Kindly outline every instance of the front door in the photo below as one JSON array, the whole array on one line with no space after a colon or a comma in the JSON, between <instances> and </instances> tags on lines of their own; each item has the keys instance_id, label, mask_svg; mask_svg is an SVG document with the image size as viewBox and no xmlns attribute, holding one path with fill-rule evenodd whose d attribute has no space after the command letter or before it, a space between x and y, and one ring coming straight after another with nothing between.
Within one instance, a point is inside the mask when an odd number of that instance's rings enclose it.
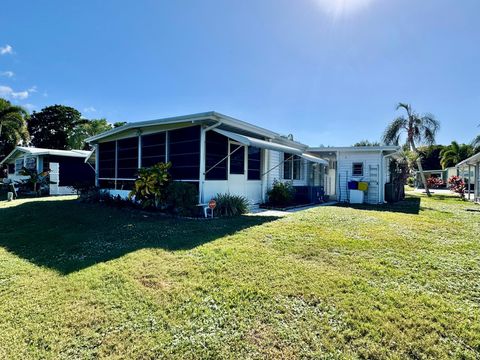
<instances>
[{"instance_id":1,"label":"front door","mask_svg":"<svg viewBox=\"0 0 480 360\"><path fill-rule=\"evenodd\" d=\"M246 196L246 149L244 145L234 142L230 142L229 145L229 168L228 183L229 193L235 195Z\"/></svg>"}]
</instances>

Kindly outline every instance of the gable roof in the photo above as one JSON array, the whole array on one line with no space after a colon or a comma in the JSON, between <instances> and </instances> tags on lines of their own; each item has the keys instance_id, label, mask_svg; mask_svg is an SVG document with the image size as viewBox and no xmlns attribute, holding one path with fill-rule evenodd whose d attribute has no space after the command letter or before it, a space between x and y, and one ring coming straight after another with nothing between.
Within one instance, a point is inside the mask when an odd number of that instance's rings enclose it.
<instances>
[{"instance_id":1,"label":"gable roof","mask_svg":"<svg viewBox=\"0 0 480 360\"><path fill-rule=\"evenodd\" d=\"M42 148L17 146L16 148L1 161L0 164L6 163L9 158L14 158L17 154L22 153L30 155L43 155L62 156L69 157L86 158L90 153L90 151L82 150L63 150Z\"/></svg>"},{"instance_id":2,"label":"gable roof","mask_svg":"<svg viewBox=\"0 0 480 360\"><path fill-rule=\"evenodd\" d=\"M269 130L232 117L212 111L207 112L181 116L171 117L153 120L128 123L120 127L112 129L86 139L86 142L95 143L102 139L125 132L130 130L146 128L153 126L164 125L187 123L211 125L218 124L220 129L242 133L245 135L254 135L262 137L297 148L306 149L307 145L291 140L275 132Z\"/></svg>"}]
</instances>

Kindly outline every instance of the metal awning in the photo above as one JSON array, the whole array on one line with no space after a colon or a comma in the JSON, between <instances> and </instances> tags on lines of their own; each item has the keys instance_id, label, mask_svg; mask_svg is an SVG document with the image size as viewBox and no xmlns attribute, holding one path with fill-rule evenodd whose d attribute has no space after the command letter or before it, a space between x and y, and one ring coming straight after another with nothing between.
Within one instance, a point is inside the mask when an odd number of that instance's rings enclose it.
<instances>
[{"instance_id":1,"label":"metal awning","mask_svg":"<svg viewBox=\"0 0 480 360\"><path fill-rule=\"evenodd\" d=\"M216 128L212 130L220 134L238 142L244 145L249 146L277 151L299 156L309 161L320 164L324 165L328 165L328 161L307 153L302 152L302 150L288 146L263 140L232 132Z\"/></svg>"},{"instance_id":2,"label":"metal awning","mask_svg":"<svg viewBox=\"0 0 480 360\"><path fill-rule=\"evenodd\" d=\"M319 158L313 155L306 153L302 153L300 156L305 159L309 161L327 166L329 162L321 158Z\"/></svg>"},{"instance_id":3,"label":"metal awning","mask_svg":"<svg viewBox=\"0 0 480 360\"><path fill-rule=\"evenodd\" d=\"M211 130L238 142L244 145L249 146L265 149L273 150L301 156L302 154L302 150L276 143L270 142L263 140L243 135L236 133L215 128Z\"/></svg>"}]
</instances>

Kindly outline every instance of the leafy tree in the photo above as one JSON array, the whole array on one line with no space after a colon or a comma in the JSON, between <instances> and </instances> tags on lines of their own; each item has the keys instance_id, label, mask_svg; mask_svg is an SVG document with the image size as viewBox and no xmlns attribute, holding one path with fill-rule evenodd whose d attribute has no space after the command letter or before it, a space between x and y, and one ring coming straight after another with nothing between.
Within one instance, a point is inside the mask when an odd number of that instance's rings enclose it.
<instances>
[{"instance_id":1,"label":"leafy tree","mask_svg":"<svg viewBox=\"0 0 480 360\"><path fill-rule=\"evenodd\" d=\"M127 124L128 123L124 121L122 122L115 122L113 123L113 127L115 128L123 126Z\"/></svg>"},{"instance_id":2,"label":"leafy tree","mask_svg":"<svg viewBox=\"0 0 480 360\"><path fill-rule=\"evenodd\" d=\"M417 156L417 165L420 172L421 178L427 194L427 196L431 196L423 170L423 167L421 161L421 155L417 147L418 144L424 144L431 145L435 143L435 137L440 125L438 121L430 114L426 114L421 116L413 111L410 105L402 103L398 103L397 110L402 109L405 111L407 116L402 116L398 117L389 124L386 129L383 136L383 141L387 144L392 144L399 145L401 135L406 134L406 142L409 146L411 151Z\"/></svg>"},{"instance_id":3,"label":"leafy tree","mask_svg":"<svg viewBox=\"0 0 480 360\"><path fill-rule=\"evenodd\" d=\"M379 146L381 145L380 142L375 141L371 142L371 141L365 139L358 142L353 145L355 147L372 146Z\"/></svg>"},{"instance_id":4,"label":"leafy tree","mask_svg":"<svg viewBox=\"0 0 480 360\"><path fill-rule=\"evenodd\" d=\"M81 119L81 113L77 110L71 107L60 105L47 106L39 112L33 112L28 123L28 129L30 133L32 144L37 147L60 149L70 149L69 139L74 133L76 127L86 122L86 120Z\"/></svg>"},{"instance_id":5,"label":"leafy tree","mask_svg":"<svg viewBox=\"0 0 480 360\"><path fill-rule=\"evenodd\" d=\"M459 144L455 141L452 141L450 145L444 148L440 153L441 159L440 161L443 169L455 165L473 155L473 146L465 144Z\"/></svg>"},{"instance_id":6,"label":"leafy tree","mask_svg":"<svg viewBox=\"0 0 480 360\"><path fill-rule=\"evenodd\" d=\"M7 155L17 145L22 141L28 141L29 136L26 124L26 119L28 114L22 107L13 105L7 100L0 98L0 154Z\"/></svg>"},{"instance_id":7,"label":"leafy tree","mask_svg":"<svg viewBox=\"0 0 480 360\"><path fill-rule=\"evenodd\" d=\"M440 154L442 150L446 147L442 145L431 145L429 146L424 146L418 147L421 157L421 163L424 170L437 170L441 168L440 158L441 158Z\"/></svg>"},{"instance_id":8,"label":"leafy tree","mask_svg":"<svg viewBox=\"0 0 480 360\"><path fill-rule=\"evenodd\" d=\"M78 125L73 129L72 133L68 139L68 144L70 148L75 149L81 149L89 147L85 142L87 138L95 135L109 130L114 127L103 118L99 119L86 120L82 123Z\"/></svg>"}]
</instances>

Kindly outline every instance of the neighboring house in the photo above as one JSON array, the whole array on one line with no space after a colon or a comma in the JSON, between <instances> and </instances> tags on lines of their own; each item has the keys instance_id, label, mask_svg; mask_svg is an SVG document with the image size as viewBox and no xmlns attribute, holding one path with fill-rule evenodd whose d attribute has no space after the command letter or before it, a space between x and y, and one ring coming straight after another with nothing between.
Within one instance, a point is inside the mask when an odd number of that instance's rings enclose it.
<instances>
[{"instance_id":1,"label":"neighboring house","mask_svg":"<svg viewBox=\"0 0 480 360\"><path fill-rule=\"evenodd\" d=\"M467 198L471 199L470 191L474 190L473 191L473 200L480 203L480 152L471 157L464 160L458 164L456 166L463 178L471 185L470 190L467 194Z\"/></svg>"},{"instance_id":2,"label":"neighboring house","mask_svg":"<svg viewBox=\"0 0 480 360\"><path fill-rule=\"evenodd\" d=\"M127 196L133 186L138 168L151 166L159 162L172 162L170 173L173 180L188 182L196 185L199 192L199 202L204 204L219 193L227 193L244 196L253 204L265 202L267 190L271 188L274 180L290 180L297 189L297 196L302 197L304 201L316 202L322 194L325 169L329 162L308 153L308 146L263 128L214 112L203 113L142 122L130 123L89 138L87 141L95 147L96 179L97 185L114 195Z\"/></svg>"},{"instance_id":3,"label":"neighboring house","mask_svg":"<svg viewBox=\"0 0 480 360\"><path fill-rule=\"evenodd\" d=\"M442 179L446 185L447 187L448 179L451 177L460 175L456 167L447 167L449 168L438 170L424 170L423 172L425 175L426 180L430 177L434 177ZM415 171L415 182L414 186L417 188L423 188L423 185L419 171Z\"/></svg>"},{"instance_id":4,"label":"neighboring house","mask_svg":"<svg viewBox=\"0 0 480 360\"><path fill-rule=\"evenodd\" d=\"M349 201L349 197L348 182L353 180L367 182L368 184L368 189L365 193L365 202L372 204L385 203L385 184L390 183L390 176L389 165L390 159L398 154L400 147L396 146L362 146L360 147L324 147L308 148L311 153L327 160L329 164L324 181L326 194L338 201L345 202Z\"/></svg>"},{"instance_id":5,"label":"neighboring house","mask_svg":"<svg viewBox=\"0 0 480 360\"><path fill-rule=\"evenodd\" d=\"M87 157L90 155L91 151L77 150L60 150L18 146L0 162L0 165L8 165L8 178L14 181L19 181L29 178L19 174L20 170L24 168L35 170L39 173L50 170L50 195L63 195L76 193L71 186L76 183L83 182L91 182L93 186L95 175L95 171L91 164L86 162Z\"/></svg>"}]
</instances>

